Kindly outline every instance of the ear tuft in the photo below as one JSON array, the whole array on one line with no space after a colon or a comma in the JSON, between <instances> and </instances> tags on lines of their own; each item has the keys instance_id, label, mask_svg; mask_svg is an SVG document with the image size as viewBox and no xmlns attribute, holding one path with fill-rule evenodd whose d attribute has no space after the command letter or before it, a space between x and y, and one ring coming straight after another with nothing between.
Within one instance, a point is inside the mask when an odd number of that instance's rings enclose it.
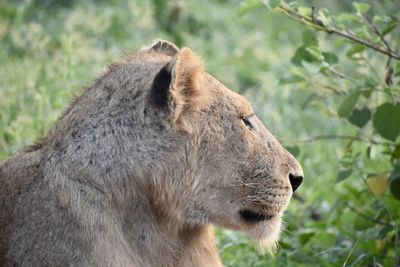
<instances>
[{"instance_id":1,"label":"ear tuft","mask_svg":"<svg viewBox=\"0 0 400 267\"><path fill-rule=\"evenodd\" d=\"M160 40L156 40L152 46L148 49L148 51L158 53L165 54L170 56L174 56L178 53L179 49L172 43L164 40L158 39Z\"/></svg>"}]
</instances>

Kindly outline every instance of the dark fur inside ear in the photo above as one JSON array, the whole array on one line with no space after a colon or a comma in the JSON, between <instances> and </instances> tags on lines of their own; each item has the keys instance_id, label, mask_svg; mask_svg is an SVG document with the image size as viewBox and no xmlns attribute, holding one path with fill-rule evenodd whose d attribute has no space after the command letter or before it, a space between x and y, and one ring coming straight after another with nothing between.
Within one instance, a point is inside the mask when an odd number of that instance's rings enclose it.
<instances>
[{"instance_id":1,"label":"dark fur inside ear","mask_svg":"<svg viewBox=\"0 0 400 267\"><path fill-rule=\"evenodd\" d=\"M162 40L158 40L148 49L153 52L165 54L171 56L175 56L178 52L179 50L174 44L167 41Z\"/></svg>"},{"instance_id":2,"label":"dark fur inside ear","mask_svg":"<svg viewBox=\"0 0 400 267\"><path fill-rule=\"evenodd\" d=\"M171 73L168 71L167 66L164 66L158 73L155 77L151 88L151 92L150 99L152 103L159 107L167 107L168 105L168 99L169 89L171 82Z\"/></svg>"}]
</instances>

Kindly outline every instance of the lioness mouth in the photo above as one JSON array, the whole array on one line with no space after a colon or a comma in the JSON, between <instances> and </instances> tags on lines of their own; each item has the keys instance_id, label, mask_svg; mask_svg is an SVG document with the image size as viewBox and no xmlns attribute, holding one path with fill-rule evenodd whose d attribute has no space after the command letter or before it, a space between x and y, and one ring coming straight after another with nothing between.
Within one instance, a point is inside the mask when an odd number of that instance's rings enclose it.
<instances>
[{"instance_id":1,"label":"lioness mouth","mask_svg":"<svg viewBox=\"0 0 400 267\"><path fill-rule=\"evenodd\" d=\"M274 216L262 214L251 211L252 210L244 209L246 210L241 210L240 213L241 216L245 221L253 223L268 220L269 220Z\"/></svg>"}]
</instances>

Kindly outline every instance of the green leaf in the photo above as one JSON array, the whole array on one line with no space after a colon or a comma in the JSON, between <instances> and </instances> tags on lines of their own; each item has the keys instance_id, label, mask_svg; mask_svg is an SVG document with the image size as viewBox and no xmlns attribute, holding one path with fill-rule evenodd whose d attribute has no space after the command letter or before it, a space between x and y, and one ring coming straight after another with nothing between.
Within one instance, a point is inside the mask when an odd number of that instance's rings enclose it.
<instances>
[{"instance_id":1,"label":"green leaf","mask_svg":"<svg viewBox=\"0 0 400 267\"><path fill-rule=\"evenodd\" d=\"M309 46L305 46L303 45L296 50L295 54L291 60L292 64L299 66L302 66L302 61L311 62L319 62L322 56L320 53L316 52L318 48L314 46L314 47ZM313 51L313 53L310 53L310 51Z\"/></svg>"},{"instance_id":2,"label":"green leaf","mask_svg":"<svg viewBox=\"0 0 400 267\"><path fill-rule=\"evenodd\" d=\"M328 52L322 52L322 54L324 58L324 60L328 63L332 65L333 64L337 64L339 61L339 59L336 54Z\"/></svg>"},{"instance_id":3,"label":"green leaf","mask_svg":"<svg viewBox=\"0 0 400 267\"><path fill-rule=\"evenodd\" d=\"M319 45L318 40L314 31L309 30L305 30L302 34L302 39L304 47L305 46L314 46L318 47Z\"/></svg>"},{"instance_id":4,"label":"green leaf","mask_svg":"<svg viewBox=\"0 0 400 267\"><path fill-rule=\"evenodd\" d=\"M391 163L394 163L395 160L400 159L400 144L397 144L395 148L391 154Z\"/></svg>"},{"instance_id":5,"label":"green leaf","mask_svg":"<svg viewBox=\"0 0 400 267\"><path fill-rule=\"evenodd\" d=\"M241 2L239 6L236 11L236 15L238 16L242 16L248 13L261 6L261 2L258 0L247 0L242 2Z\"/></svg>"},{"instance_id":6,"label":"green leaf","mask_svg":"<svg viewBox=\"0 0 400 267\"><path fill-rule=\"evenodd\" d=\"M359 53L365 50L365 46L357 44L358 45L354 45L346 52L346 56L350 58L355 54Z\"/></svg>"},{"instance_id":7,"label":"green leaf","mask_svg":"<svg viewBox=\"0 0 400 267\"><path fill-rule=\"evenodd\" d=\"M270 10L277 8L281 3L281 0L262 0L262 3L266 5Z\"/></svg>"},{"instance_id":8,"label":"green leaf","mask_svg":"<svg viewBox=\"0 0 400 267\"><path fill-rule=\"evenodd\" d=\"M373 125L375 130L383 137L389 140L395 141L398 136L399 136L400 132L400 105L394 105L390 103L384 103L378 107L373 117Z\"/></svg>"},{"instance_id":9,"label":"green leaf","mask_svg":"<svg viewBox=\"0 0 400 267\"><path fill-rule=\"evenodd\" d=\"M299 14L305 17L311 17L312 13L312 8L308 7L301 6L297 8L299 9L297 10Z\"/></svg>"},{"instance_id":10,"label":"green leaf","mask_svg":"<svg viewBox=\"0 0 400 267\"><path fill-rule=\"evenodd\" d=\"M297 146L288 146L284 148L286 148L286 150L288 150L294 157L298 157L300 154L300 148Z\"/></svg>"},{"instance_id":11,"label":"green leaf","mask_svg":"<svg viewBox=\"0 0 400 267\"><path fill-rule=\"evenodd\" d=\"M354 228L357 230L366 230L375 226L375 224L371 221L362 216L358 215L360 216L357 216L354 222Z\"/></svg>"},{"instance_id":12,"label":"green leaf","mask_svg":"<svg viewBox=\"0 0 400 267\"><path fill-rule=\"evenodd\" d=\"M299 240L302 245L306 244L311 238L312 237L315 235L315 232L311 231L306 231L308 232L303 232L299 234Z\"/></svg>"},{"instance_id":13,"label":"green leaf","mask_svg":"<svg viewBox=\"0 0 400 267\"><path fill-rule=\"evenodd\" d=\"M390 191L393 196L397 199L400 200L400 177L397 178L392 180L390 184Z\"/></svg>"},{"instance_id":14,"label":"green leaf","mask_svg":"<svg viewBox=\"0 0 400 267\"><path fill-rule=\"evenodd\" d=\"M338 115L343 118L345 118L349 117L354 107L355 106L360 95L360 94L359 90L348 95L345 99L340 106L338 110Z\"/></svg>"},{"instance_id":15,"label":"green leaf","mask_svg":"<svg viewBox=\"0 0 400 267\"><path fill-rule=\"evenodd\" d=\"M370 7L370 5L365 3L355 2L353 2L353 5L356 10L361 13L364 13L368 11Z\"/></svg>"},{"instance_id":16,"label":"green leaf","mask_svg":"<svg viewBox=\"0 0 400 267\"><path fill-rule=\"evenodd\" d=\"M373 90L364 90L361 92L363 97L367 99L369 99L371 97L372 93Z\"/></svg>"},{"instance_id":17,"label":"green leaf","mask_svg":"<svg viewBox=\"0 0 400 267\"><path fill-rule=\"evenodd\" d=\"M346 169L339 171L337 175L336 182L340 182L348 178L352 173L352 169Z\"/></svg>"},{"instance_id":18,"label":"green leaf","mask_svg":"<svg viewBox=\"0 0 400 267\"><path fill-rule=\"evenodd\" d=\"M397 24L395 21L394 23L392 23L386 27L386 28L382 30L381 35L382 37L388 34L396 28Z\"/></svg>"},{"instance_id":19,"label":"green leaf","mask_svg":"<svg viewBox=\"0 0 400 267\"><path fill-rule=\"evenodd\" d=\"M371 117L371 111L366 107L365 107L361 109L354 109L349 118L348 119L351 123L361 128L366 125L366 124L369 120Z\"/></svg>"}]
</instances>

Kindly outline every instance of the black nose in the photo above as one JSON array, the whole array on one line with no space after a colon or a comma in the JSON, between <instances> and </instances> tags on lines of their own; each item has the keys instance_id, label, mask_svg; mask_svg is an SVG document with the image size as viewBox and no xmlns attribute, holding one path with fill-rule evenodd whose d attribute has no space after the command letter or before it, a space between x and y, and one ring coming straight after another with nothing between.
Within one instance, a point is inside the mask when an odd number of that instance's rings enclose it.
<instances>
[{"instance_id":1,"label":"black nose","mask_svg":"<svg viewBox=\"0 0 400 267\"><path fill-rule=\"evenodd\" d=\"M296 191L296 190L301 184L303 180L303 176L298 176L291 174L289 174L289 178L291 186L292 186L293 192Z\"/></svg>"}]
</instances>

